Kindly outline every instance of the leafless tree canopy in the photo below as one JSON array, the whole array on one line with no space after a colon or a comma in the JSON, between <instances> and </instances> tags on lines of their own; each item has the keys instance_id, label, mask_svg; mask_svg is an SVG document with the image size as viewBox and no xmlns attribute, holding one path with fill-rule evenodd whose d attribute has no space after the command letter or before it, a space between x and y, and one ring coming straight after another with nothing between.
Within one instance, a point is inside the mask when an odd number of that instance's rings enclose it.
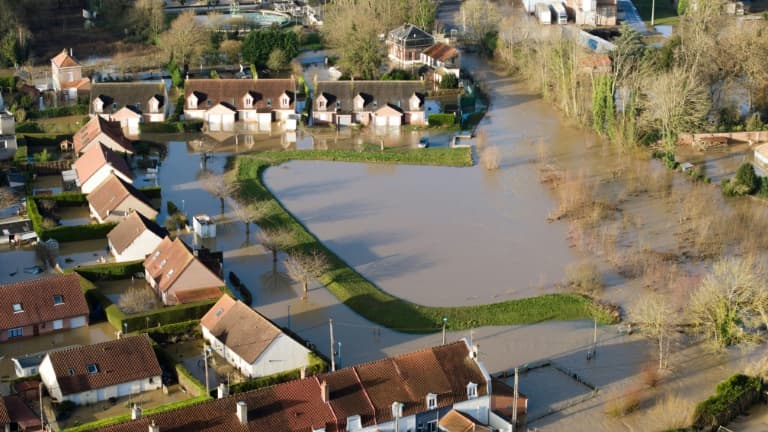
<instances>
[{"instance_id":1,"label":"leafless tree canopy","mask_svg":"<svg viewBox=\"0 0 768 432\"><path fill-rule=\"evenodd\" d=\"M676 318L674 311L668 299L657 293L642 296L636 307L632 312L633 320L639 322L643 334L650 338L655 339L658 349L659 369L665 368L669 353L670 340L673 333L673 326Z\"/></svg>"},{"instance_id":2,"label":"leafless tree canopy","mask_svg":"<svg viewBox=\"0 0 768 432\"><path fill-rule=\"evenodd\" d=\"M154 292L144 286L138 286L140 287L130 288L119 297L118 304L121 310L126 313L138 313L153 309L159 306L159 302Z\"/></svg>"},{"instance_id":3,"label":"leafless tree canopy","mask_svg":"<svg viewBox=\"0 0 768 432\"><path fill-rule=\"evenodd\" d=\"M160 41L159 45L170 59L172 55L177 63L186 69L200 58L201 53L208 43L208 29L198 22L193 11L188 11L180 14L172 23L170 28L160 36Z\"/></svg>"},{"instance_id":4,"label":"leafless tree canopy","mask_svg":"<svg viewBox=\"0 0 768 432\"><path fill-rule=\"evenodd\" d=\"M256 235L258 240L264 248L272 253L273 258L273 262L277 262L277 255L278 251L286 247L292 241L291 231L284 228L277 228L275 229L261 229Z\"/></svg>"},{"instance_id":5,"label":"leafless tree canopy","mask_svg":"<svg viewBox=\"0 0 768 432\"><path fill-rule=\"evenodd\" d=\"M225 199L234 193L237 189L237 184L229 181L224 174L219 175L210 173L206 173L199 179L204 189L216 197L219 198L221 206L221 210L223 213Z\"/></svg>"},{"instance_id":6,"label":"leafless tree canopy","mask_svg":"<svg viewBox=\"0 0 768 432\"><path fill-rule=\"evenodd\" d=\"M249 204L248 204L236 199L231 199L231 207L236 218L245 224L246 232L247 236L250 232L250 223L257 223L267 216L271 209L271 205L265 201L255 201Z\"/></svg>"},{"instance_id":7,"label":"leafless tree canopy","mask_svg":"<svg viewBox=\"0 0 768 432\"><path fill-rule=\"evenodd\" d=\"M289 276L296 282L302 284L304 294L303 297L305 300L308 296L308 285L311 278L316 278L320 276L328 270L329 264L325 256L320 252L316 250L306 254L302 254L297 252L291 253L285 261L285 265Z\"/></svg>"}]
</instances>

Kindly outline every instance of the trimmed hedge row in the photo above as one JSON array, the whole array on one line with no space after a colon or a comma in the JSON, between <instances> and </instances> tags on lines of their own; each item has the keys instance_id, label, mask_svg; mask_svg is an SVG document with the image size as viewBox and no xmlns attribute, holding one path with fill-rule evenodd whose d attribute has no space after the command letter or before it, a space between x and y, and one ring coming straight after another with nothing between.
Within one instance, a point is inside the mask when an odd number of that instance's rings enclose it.
<instances>
[{"instance_id":1,"label":"trimmed hedge row","mask_svg":"<svg viewBox=\"0 0 768 432\"><path fill-rule=\"evenodd\" d=\"M447 126L452 125L456 123L456 116L452 114L429 114L428 117L428 122L429 126Z\"/></svg>"},{"instance_id":2,"label":"trimmed hedge row","mask_svg":"<svg viewBox=\"0 0 768 432\"><path fill-rule=\"evenodd\" d=\"M202 130L203 124L203 120L192 120L194 121L160 122L141 123L141 133L171 133L194 132L198 132Z\"/></svg>"},{"instance_id":3,"label":"trimmed hedge row","mask_svg":"<svg viewBox=\"0 0 768 432\"><path fill-rule=\"evenodd\" d=\"M248 305L251 305L253 298L251 293L247 286L241 282L240 278L233 272L229 271L229 277L230 283L240 292L243 302Z\"/></svg>"},{"instance_id":4,"label":"trimmed hedge row","mask_svg":"<svg viewBox=\"0 0 768 432\"><path fill-rule=\"evenodd\" d=\"M169 338L191 335L196 338L201 338L200 321L198 320L190 320L187 321L150 328L147 330L147 334L157 343L162 344L168 342Z\"/></svg>"},{"instance_id":5,"label":"trimmed hedge row","mask_svg":"<svg viewBox=\"0 0 768 432\"><path fill-rule=\"evenodd\" d=\"M136 261L121 262L80 266L76 267L75 271L82 276L91 281L100 281L126 279L139 272L143 272L143 260L134 260Z\"/></svg>"},{"instance_id":6,"label":"trimmed hedge row","mask_svg":"<svg viewBox=\"0 0 768 432\"><path fill-rule=\"evenodd\" d=\"M230 394L240 393L269 386L301 378L301 368L256 378L239 383L230 385ZM328 370L328 364L321 358L313 353L308 353L308 364L306 371L306 376L317 375Z\"/></svg>"},{"instance_id":7,"label":"trimmed hedge row","mask_svg":"<svg viewBox=\"0 0 768 432\"><path fill-rule=\"evenodd\" d=\"M27 133L19 133L19 145L26 145L32 147L54 147L58 149L61 142L65 140L72 140L74 135L68 134L49 134Z\"/></svg>"},{"instance_id":8,"label":"trimmed hedge row","mask_svg":"<svg viewBox=\"0 0 768 432\"><path fill-rule=\"evenodd\" d=\"M26 118L32 120L32 119L49 118L79 115L87 115L89 110L89 106L84 104L80 104L78 105L66 106L44 109L46 110L34 110L27 112Z\"/></svg>"},{"instance_id":9,"label":"trimmed hedge row","mask_svg":"<svg viewBox=\"0 0 768 432\"><path fill-rule=\"evenodd\" d=\"M180 305L164 307L150 311L130 315L126 315L115 306L116 311L107 310L107 318L110 323L118 329L125 330L124 326L127 322L127 328L129 332L148 329L147 327L154 327L199 319L208 312L218 299L214 299ZM114 322L118 322L117 326Z\"/></svg>"},{"instance_id":10,"label":"trimmed hedge row","mask_svg":"<svg viewBox=\"0 0 768 432\"><path fill-rule=\"evenodd\" d=\"M721 425L725 425L744 412L759 399L762 388L762 381L760 377L754 377L741 374L736 374L717 385L715 395L698 404L694 413L693 427L698 430L715 430Z\"/></svg>"},{"instance_id":11,"label":"trimmed hedge row","mask_svg":"<svg viewBox=\"0 0 768 432\"><path fill-rule=\"evenodd\" d=\"M107 234L116 226L116 223L106 223L104 224L93 224L73 226L59 226L49 229L41 229L39 232L36 227L35 230L41 239L46 240L52 238L61 243L66 242L89 240L105 239Z\"/></svg>"}]
</instances>

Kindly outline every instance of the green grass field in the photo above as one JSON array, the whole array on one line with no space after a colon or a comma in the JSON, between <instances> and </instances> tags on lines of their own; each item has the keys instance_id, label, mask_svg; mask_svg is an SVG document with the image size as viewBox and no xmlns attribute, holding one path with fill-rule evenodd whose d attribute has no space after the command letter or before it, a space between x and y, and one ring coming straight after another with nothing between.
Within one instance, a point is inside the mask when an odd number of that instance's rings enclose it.
<instances>
[{"instance_id":1,"label":"green grass field","mask_svg":"<svg viewBox=\"0 0 768 432\"><path fill-rule=\"evenodd\" d=\"M655 25L669 25L676 26L679 22L679 18L676 7L671 0L656 0L655 9ZM650 25L652 5L653 0L632 0L642 19Z\"/></svg>"}]
</instances>

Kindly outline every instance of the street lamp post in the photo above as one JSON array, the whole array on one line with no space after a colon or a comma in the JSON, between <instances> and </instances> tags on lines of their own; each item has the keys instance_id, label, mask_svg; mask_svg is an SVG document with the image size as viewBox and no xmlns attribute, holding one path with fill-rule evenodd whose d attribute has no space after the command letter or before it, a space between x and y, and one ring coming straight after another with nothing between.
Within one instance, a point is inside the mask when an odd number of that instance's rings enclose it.
<instances>
[{"instance_id":1,"label":"street lamp post","mask_svg":"<svg viewBox=\"0 0 768 432\"><path fill-rule=\"evenodd\" d=\"M338 367L341 367L342 361L342 350L341 352L342 344L340 340L338 343Z\"/></svg>"},{"instance_id":2,"label":"street lamp post","mask_svg":"<svg viewBox=\"0 0 768 432\"><path fill-rule=\"evenodd\" d=\"M442 344L445 345L446 341L446 333L447 321L448 321L447 317L443 317L442 322Z\"/></svg>"}]
</instances>

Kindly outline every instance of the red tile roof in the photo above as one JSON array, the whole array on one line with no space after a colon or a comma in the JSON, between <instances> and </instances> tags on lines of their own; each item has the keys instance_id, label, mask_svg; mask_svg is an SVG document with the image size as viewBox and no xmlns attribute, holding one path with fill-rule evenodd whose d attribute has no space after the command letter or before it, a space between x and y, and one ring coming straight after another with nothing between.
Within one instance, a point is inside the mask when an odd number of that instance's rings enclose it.
<instances>
[{"instance_id":1,"label":"red tile roof","mask_svg":"<svg viewBox=\"0 0 768 432\"><path fill-rule=\"evenodd\" d=\"M126 179L132 179L132 173L127 163L123 157L100 143L96 143L97 145L92 146L81 156L77 160L74 165L76 171L81 185L85 184L99 169L105 165L111 165L113 169L124 175Z\"/></svg>"},{"instance_id":2,"label":"red tile roof","mask_svg":"<svg viewBox=\"0 0 768 432\"><path fill-rule=\"evenodd\" d=\"M103 133L107 137L116 143L128 153L133 153L133 148L130 141L123 134L119 122L110 122L99 116L93 116L90 121L74 134L73 139L74 151L80 153Z\"/></svg>"},{"instance_id":3,"label":"red tile roof","mask_svg":"<svg viewBox=\"0 0 768 432\"><path fill-rule=\"evenodd\" d=\"M75 81L67 81L60 84L61 88L64 89L75 88L81 90L90 90L90 79L86 77Z\"/></svg>"},{"instance_id":4,"label":"red tile roof","mask_svg":"<svg viewBox=\"0 0 768 432\"><path fill-rule=\"evenodd\" d=\"M11 420L7 409L5 405L4 398L0 397L0 425L5 425L10 424Z\"/></svg>"},{"instance_id":5,"label":"red tile roof","mask_svg":"<svg viewBox=\"0 0 768 432\"><path fill-rule=\"evenodd\" d=\"M285 431L310 431L324 427L327 432L344 431L348 416L360 415L365 428L391 420L391 406L393 402L402 402L414 406L418 404L425 405L427 393L436 393L450 387L452 395L438 394L437 404L439 408L452 406L454 402L467 400L465 379L469 378L478 385L478 397L487 395L485 375L472 358L465 342L458 342L360 365L334 372L235 395L226 398L143 418L139 420L111 426L101 429L110 432L145 432L152 420L158 425L161 431L238 431L243 430L280 432ZM243 427L238 421L235 408L238 401L245 401L248 407L248 427ZM330 396L329 404L322 401L321 384L324 380L328 383Z\"/></svg>"},{"instance_id":6,"label":"red tile roof","mask_svg":"<svg viewBox=\"0 0 768 432\"><path fill-rule=\"evenodd\" d=\"M110 212L114 211L124 200L131 196L142 202L150 208L153 208L150 200L140 191L130 184L125 182L114 174L110 174L108 178L101 183L85 197L89 203L102 219L106 219ZM151 217L155 217L155 214L144 216Z\"/></svg>"},{"instance_id":7,"label":"red tile roof","mask_svg":"<svg viewBox=\"0 0 768 432\"><path fill-rule=\"evenodd\" d=\"M447 432L474 432L482 425L476 420L470 416L454 409L439 420L439 425L441 429Z\"/></svg>"},{"instance_id":8,"label":"red tile roof","mask_svg":"<svg viewBox=\"0 0 768 432\"><path fill-rule=\"evenodd\" d=\"M66 67L71 67L80 65L78 61L68 54L68 50L64 49L50 61L54 64L59 68Z\"/></svg>"},{"instance_id":9,"label":"red tile roof","mask_svg":"<svg viewBox=\"0 0 768 432\"><path fill-rule=\"evenodd\" d=\"M147 218L138 212L133 212L123 220L106 235L111 245L115 250L119 254L123 252L140 236L148 230L161 239L168 236L168 231L158 225L153 221Z\"/></svg>"},{"instance_id":10,"label":"red tile roof","mask_svg":"<svg viewBox=\"0 0 768 432\"><path fill-rule=\"evenodd\" d=\"M40 417L33 412L23 401L19 396L15 395L10 395L12 396L0 397L0 400L3 400L10 418L10 423L17 423L22 430L33 431L42 430L41 426Z\"/></svg>"},{"instance_id":11,"label":"red tile roof","mask_svg":"<svg viewBox=\"0 0 768 432\"><path fill-rule=\"evenodd\" d=\"M53 352L48 354L54 369L57 381L63 395L68 395L161 375L162 371L149 340L144 336L134 336L106 342ZM87 366L96 364L97 373L89 373Z\"/></svg>"},{"instance_id":12,"label":"red tile roof","mask_svg":"<svg viewBox=\"0 0 768 432\"><path fill-rule=\"evenodd\" d=\"M79 277L75 274L52 276L4 285L0 285L0 330L4 330L48 322L55 320L81 316L88 316L89 312L87 303L80 287ZM55 295L62 296L63 303L58 305L53 304ZM14 304L20 304L23 311L14 313Z\"/></svg>"},{"instance_id":13,"label":"red tile roof","mask_svg":"<svg viewBox=\"0 0 768 432\"><path fill-rule=\"evenodd\" d=\"M430 47L423 51L424 54L434 59L445 63L458 55L459 51L455 48L442 42L438 42Z\"/></svg>"},{"instance_id":14,"label":"red tile roof","mask_svg":"<svg viewBox=\"0 0 768 432\"><path fill-rule=\"evenodd\" d=\"M170 237L166 237L161 241L157 247L147 258L143 264L144 268L157 283L162 291L166 291L179 277L186 268L195 258L184 242L179 237L172 241ZM168 270L173 270L172 274L168 276Z\"/></svg>"},{"instance_id":15,"label":"red tile roof","mask_svg":"<svg viewBox=\"0 0 768 432\"><path fill-rule=\"evenodd\" d=\"M237 109L255 109L262 112L267 112L273 109L295 109L296 95L296 82L292 79L194 79L185 81L185 101L193 94L198 98L197 109L207 110L221 103ZM280 107L280 97L286 93L290 99L289 107ZM244 99L247 93L253 97L253 108L246 108ZM185 107L190 110L189 103L185 102ZM270 105L266 104L270 99Z\"/></svg>"}]
</instances>

